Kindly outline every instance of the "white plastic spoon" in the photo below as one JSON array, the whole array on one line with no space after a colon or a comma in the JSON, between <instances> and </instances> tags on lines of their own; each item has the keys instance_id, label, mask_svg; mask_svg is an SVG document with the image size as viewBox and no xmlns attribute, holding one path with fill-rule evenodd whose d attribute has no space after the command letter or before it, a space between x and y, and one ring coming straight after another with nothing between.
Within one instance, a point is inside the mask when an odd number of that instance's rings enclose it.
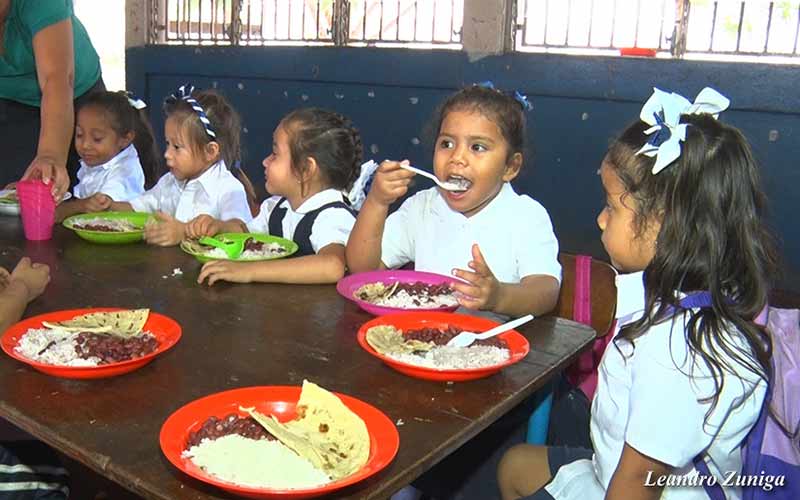
<instances>
[{"instance_id":1,"label":"white plastic spoon","mask_svg":"<svg viewBox=\"0 0 800 500\"><path fill-rule=\"evenodd\" d=\"M515 328L534 319L533 315L529 314L520 318L504 323L485 332L478 334L472 332L464 331L461 332L450 340L446 345L456 347L469 347L474 341L486 339L500 334Z\"/></svg>"},{"instance_id":2,"label":"white plastic spoon","mask_svg":"<svg viewBox=\"0 0 800 500\"><path fill-rule=\"evenodd\" d=\"M433 174L415 167L401 163L400 166L402 168L428 178L434 181L437 185L446 190L451 191L466 191L467 188L458 183L442 181L440 180Z\"/></svg>"}]
</instances>

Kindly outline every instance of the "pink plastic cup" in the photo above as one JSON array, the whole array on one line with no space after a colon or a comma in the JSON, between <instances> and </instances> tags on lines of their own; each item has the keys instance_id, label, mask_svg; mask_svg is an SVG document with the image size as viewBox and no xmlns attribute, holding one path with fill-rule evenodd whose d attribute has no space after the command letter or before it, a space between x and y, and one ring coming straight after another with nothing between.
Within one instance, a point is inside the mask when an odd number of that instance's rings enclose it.
<instances>
[{"instance_id":1,"label":"pink plastic cup","mask_svg":"<svg viewBox=\"0 0 800 500\"><path fill-rule=\"evenodd\" d=\"M51 187L38 180L26 180L17 182L16 186L25 236L29 240L49 240L52 236L56 204L51 193Z\"/></svg>"}]
</instances>

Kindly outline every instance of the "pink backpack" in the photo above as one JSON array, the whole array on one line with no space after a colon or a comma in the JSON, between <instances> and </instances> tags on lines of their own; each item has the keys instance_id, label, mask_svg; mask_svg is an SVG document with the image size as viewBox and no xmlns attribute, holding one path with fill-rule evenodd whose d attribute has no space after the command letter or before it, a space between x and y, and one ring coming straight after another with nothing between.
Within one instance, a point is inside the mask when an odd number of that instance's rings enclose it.
<instances>
[{"instance_id":1,"label":"pink backpack","mask_svg":"<svg viewBox=\"0 0 800 500\"><path fill-rule=\"evenodd\" d=\"M605 349L612 339L612 335L605 334L607 332L597 332L600 336L594 342L590 350L586 351L579 356L575 363L566 370L567 379L573 387L579 388L587 397L591 401L597 386L598 378L598 367ZM584 255L577 255L575 265L575 291L573 301L573 320L590 326L592 321L591 296L591 273L592 257ZM611 330L612 332L616 323L612 323Z\"/></svg>"}]
</instances>

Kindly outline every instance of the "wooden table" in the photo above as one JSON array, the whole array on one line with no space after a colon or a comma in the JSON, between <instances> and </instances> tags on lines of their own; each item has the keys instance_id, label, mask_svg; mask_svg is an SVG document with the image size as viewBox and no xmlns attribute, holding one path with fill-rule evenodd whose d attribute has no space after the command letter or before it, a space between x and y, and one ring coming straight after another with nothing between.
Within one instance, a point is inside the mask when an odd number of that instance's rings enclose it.
<instances>
[{"instance_id":1,"label":"wooden table","mask_svg":"<svg viewBox=\"0 0 800 500\"><path fill-rule=\"evenodd\" d=\"M26 242L18 218L0 216L0 265L9 269L24 255L51 266L52 280L45 293L28 307L27 316L64 309L106 306L133 308L143 306L176 319L183 327L183 338L173 349L140 370L119 377L89 381L62 379L44 375L4 355L0 359L0 416L71 457L143 497L158 499L207 499L232 498L221 491L184 475L166 460L159 449L158 434L163 421L180 406L203 396L238 387L261 385L299 385L307 378L330 390L352 395L379 408L398 424L401 448L391 465L373 478L340 491L333 498L385 498L409 483L516 405L571 361L595 336L587 326L556 318L539 318L521 329L532 344L529 357L496 375L478 381L450 384L417 380L396 372L362 350L355 338L358 327L371 317L338 295L333 286L217 284L212 288L195 284L200 264L177 248L156 248L145 245L103 246L85 242L64 228L56 227L52 241Z\"/></svg>"}]
</instances>

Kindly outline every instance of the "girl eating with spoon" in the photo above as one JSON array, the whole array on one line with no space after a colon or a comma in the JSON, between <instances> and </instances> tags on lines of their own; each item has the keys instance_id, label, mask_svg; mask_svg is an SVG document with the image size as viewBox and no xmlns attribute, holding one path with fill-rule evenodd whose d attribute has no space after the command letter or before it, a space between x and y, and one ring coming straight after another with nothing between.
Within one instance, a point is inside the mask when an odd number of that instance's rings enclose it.
<instances>
[{"instance_id":1,"label":"girl eating with spoon","mask_svg":"<svg viewBox=\"0 0 800 500\"><path fill-rule=\"evenodd\" d=\"M558 246L547 211L531 197L516 194L510 183L519 173L523 163L526 101L518 92L512 97L485 85L473 85L454 94L440 108L433 162L438 187L419 192L404 202L397 211L389 215L389 206L405 194L415 172L409 171L408 161L384 161L377 170L370 190L357 219L346 248L347 266L354 272L398 267L413 261L417 270L452 275L463 280L454 284L461 306L508 316L546 313L556 305L562 271L557 260ZM524 224L513 224L511 220L523 220Z\"/></svg>"}]
</instances>

